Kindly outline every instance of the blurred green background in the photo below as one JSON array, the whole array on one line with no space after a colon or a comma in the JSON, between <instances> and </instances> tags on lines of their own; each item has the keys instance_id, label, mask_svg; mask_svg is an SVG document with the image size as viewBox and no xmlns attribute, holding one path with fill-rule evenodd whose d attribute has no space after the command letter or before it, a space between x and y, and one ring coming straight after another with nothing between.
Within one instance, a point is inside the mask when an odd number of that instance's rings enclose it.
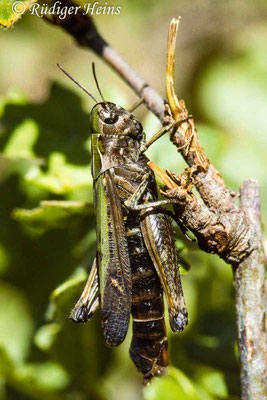
<instances>
[{"instance_id":1,"label":"blurred green background","mask_svg":"<svg viewBox=\"0 0 267 400\"><path fill-rule=\"evenodd\" d=\"M85 325L74 325L67 317L82 289L95 252L95 238L90 167L90 150L88 116L93 103L56 68L57 61L97 95L91 72L91 62L95 60L98 78L106 99L127 107L137 100L135 95L105 64L89 51L78 48L71 37L37 17L25 14L12 29L0 31L0 147L0 387L0 399L91 400L139 399L152 400L223 399L236 400L240 398L239 373L235 335L234 296L231 268L216 257L200 252L195 244L189 244L177 231L177 244L186 266L183 278L184 291L190 319L189 325L181 335L169 333L170 373L143 390L141 378L128 357L131 327L124 343L114 350L104 347L99 312ZM265 0L198 0L193 1L171 0L166 3L158 0L119 0L108 3L122 6L119 16L95 16L95 21L101 33L150 84L164 97L166 41L169 22L173 17L182 16L178 38L176 72L177 95L186 101L189 111L195 117L201 142L208 156L222 173L228 186L237 191L243 180L252 177L260 181L264 221L267 217L266 151L267 137L267 5ZM166 136L150 148L148 156L163 167L180 173L185 165ZM141 106L135 113L151 136L160 126L155 117ZM68 203L39 203L45 200L72 201Z\"/></svg>"}]
</instances>

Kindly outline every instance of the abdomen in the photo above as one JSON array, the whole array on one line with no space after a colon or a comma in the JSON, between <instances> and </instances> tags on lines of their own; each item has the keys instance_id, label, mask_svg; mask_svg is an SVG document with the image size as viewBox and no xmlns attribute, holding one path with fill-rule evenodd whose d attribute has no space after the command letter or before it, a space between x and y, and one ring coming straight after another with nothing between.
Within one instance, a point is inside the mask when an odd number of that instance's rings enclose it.
<instances>
[{"instance_id":1,"label":"abdomen","mask_svg":"<svg viewBox=\"0 0 267 400\"><path fill-rule=\"evenodd\" d=\"M140 211L129 211L129 213L123 205L125 215L124 219L130 258L132 282L132 302L133 334L130 349L130 356L137 368L144 376L144 381L149 381L153 376L163 374L168 362L166 328L164 318L164 311L163 292L161 284L153 263L147 251L141 231L140 220ZM151 178L149 189L151 196L157 199L157 191L153 173L146 164L146 159L140 163L134 163L116 168L115 171L118 191L122 204L132 195L142 180L144 174L150 174Z\"/></svg>"},{"instance_id":2,"label":"abdomen","mask_svg":"<svg viewBox=\"0 0 267 400\"><path fill-rule=\"evenodd\" d=\"M133 328L133 335L130 350L130 355L138 370L144 374L145 381L149 380L155 375L162 375L168 363L166 330L164 318L164 307L162 287L155 269L144 243L140 229L139 216L137 213L131 213L128 218L127 227L126 231L128 240L132 277L132 306Z\"/></svg>"}]
</instances>

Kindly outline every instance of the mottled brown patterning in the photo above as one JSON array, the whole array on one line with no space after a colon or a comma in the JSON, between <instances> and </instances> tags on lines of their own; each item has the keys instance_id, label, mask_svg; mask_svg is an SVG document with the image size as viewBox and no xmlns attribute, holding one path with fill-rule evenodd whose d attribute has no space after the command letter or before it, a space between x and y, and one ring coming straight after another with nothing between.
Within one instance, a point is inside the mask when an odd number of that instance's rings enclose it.
<instances>
[{"instance_id":1,"label":"mottled brown patterning","mask_svg":"<svg viewBox=\"0 0 267 400\"><path fill-rule=\"evenodd\" d=\"M141 125L132 114L112 103L103 102L95 104L90 117L92 132L92 173L94 181L94 198L96 218L97 244L97 253L95 262L83 294L72 311L71 318L78 323L87 321L100 303L106 345L117 346L123 341L127 332L130 314L133 319L133 335L130 350L130 355L138 370L142 372L146 381L158 374L163 374L168 362L166 329L164 317L163 291L167 297L170 325L173 331L182 331L187 322L187 311L184 303L173 229L171 219L159 205L154 174L147 165L148 160L141 150L143 141L143 131Z\"/></svg>"}]
</instances>

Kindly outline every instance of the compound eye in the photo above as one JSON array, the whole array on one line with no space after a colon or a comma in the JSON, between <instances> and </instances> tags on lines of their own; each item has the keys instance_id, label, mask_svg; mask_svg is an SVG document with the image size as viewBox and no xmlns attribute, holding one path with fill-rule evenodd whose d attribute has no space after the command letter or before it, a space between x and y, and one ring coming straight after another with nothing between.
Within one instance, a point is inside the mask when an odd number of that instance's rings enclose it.
<instances>
[{"instance_id":1,"label":"compound eye","mask_svg":"<svg viewBox=\"0 0 267 400\"><path fill-rule=\"evenodd\" d=\"M104 123L109 124L113 124L117 122L119 118L119 116L115 113L111 112L107 110L103 110L101 113L100 117Z\"/></svg>"}]
</instances>

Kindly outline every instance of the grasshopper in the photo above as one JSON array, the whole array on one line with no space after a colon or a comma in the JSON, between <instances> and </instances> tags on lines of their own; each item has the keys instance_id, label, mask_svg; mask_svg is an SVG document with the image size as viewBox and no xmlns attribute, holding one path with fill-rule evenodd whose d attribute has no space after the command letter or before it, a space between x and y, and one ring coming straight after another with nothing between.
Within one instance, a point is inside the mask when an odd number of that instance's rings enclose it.
<instances>
[{"instance_id":1,"label":"grasshopper","mask_svg":"<svg viewBox=\"0 0 267 400\"><path fill-rule=\"evenodd\" d=\"M71 319L76 322L86 322L100 305L105 342L109 346L117 346L122 343L126 335L131 314L133 321L133 334L130 349L130 356L139 371L143 373L145 383L154 376L163 374L168 363L166 328L164 318L163 291L167 297L170 327L175 332L181 332L188 323L187 312L183 296L179 267L171 218L161 205L168 204L169 200L158 201L157 188L154 174L147 164L149 160L144 153L148 146L171 127L164 128L153 137L149 142L145 143L142 125L132 113L104 99L98 84L93 65L93 71L97 87L102 99L100 102L61 67L59 66L68 77L91 96L96 103L90 113L92 157L92 173L94 185L94 202L96 221L97 251L90 274L83 293L71 313Z\"/></svg>"}]
</instances>

